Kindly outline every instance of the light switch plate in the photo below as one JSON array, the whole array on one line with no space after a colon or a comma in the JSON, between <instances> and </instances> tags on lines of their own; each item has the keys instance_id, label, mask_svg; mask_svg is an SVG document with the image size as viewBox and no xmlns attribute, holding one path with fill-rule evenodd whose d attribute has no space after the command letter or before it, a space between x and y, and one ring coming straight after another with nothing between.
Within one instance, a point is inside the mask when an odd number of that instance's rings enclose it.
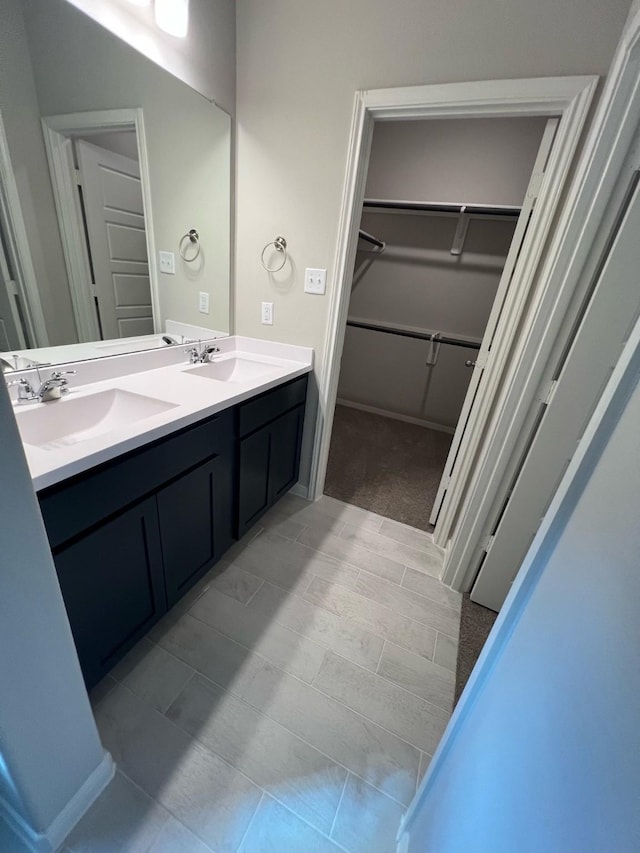
<instances>
[{"instance_id":1,"label":"light switch plate","mask_svg":"<svg viewBox=\"0 0 640 853\"><path fill-rule=\"evenodd\" d=\"M199 312L206 314L210 313L209 312L209 293L205 292L199 292Z\"/></svg>"},{"instance_id":2,"label":"light switch plate","mask_svg":"<svg viewBox=\"0 0 640 853\"><path fill-rule=\"evenodd\" d=\"M273 303L269 302L262 302L261 311L261 323L267 325L273 325Z\"/></svg>"},{"instance_id":3,"label":"light switch plate","mask_svg":"<svg viewBox=\"0 0 640 853\"><path fill-rule=\"evenodd\" d=\"M160 271L166 274L175 274L176 271L175 266L175 255L173 252L165 251L159 251L159 263Z\"/></svg>"},{"instance_id":4,"label":"light switch plate","mask_svg":"<svg viewBox=\"0 0 640 853\"><path fill-rule=\"evenodd\" d=\"M310 268L305 269L304 292L319 295L324 295L326 291L326 269Z\"/></svg>"}]
</instances>

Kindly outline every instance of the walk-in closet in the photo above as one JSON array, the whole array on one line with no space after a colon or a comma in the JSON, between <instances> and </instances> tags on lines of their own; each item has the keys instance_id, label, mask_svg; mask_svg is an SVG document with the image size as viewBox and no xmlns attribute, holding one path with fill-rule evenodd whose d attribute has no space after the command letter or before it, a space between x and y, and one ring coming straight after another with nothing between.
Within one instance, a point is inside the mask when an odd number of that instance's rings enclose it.
<instances>
[{"instance_id":1,"label":"walk-in closet","mask_svg":"<svg viewBox=\"0 0 640 853\"><path fill-rule=\"evenodd\" d=\"M502 302L495 295L508 287L502 271L517 259L517 245L526 227L521 214L534 171L544 153L544 137L553 133L544 117L377 122L374 131L342 359L325 490L331 496L421 529L431 529L444 491L443 473L455 454L451 449L458 422L467 417L474 390L468 392L488 323L495 326Z\"/></svg>"}]
</instances>

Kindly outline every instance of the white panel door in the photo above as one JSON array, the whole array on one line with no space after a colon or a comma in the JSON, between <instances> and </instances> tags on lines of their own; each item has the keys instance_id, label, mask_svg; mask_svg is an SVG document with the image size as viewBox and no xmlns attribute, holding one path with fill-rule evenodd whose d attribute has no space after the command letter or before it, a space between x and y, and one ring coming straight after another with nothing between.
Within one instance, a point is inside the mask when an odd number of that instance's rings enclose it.
<instances>
[{"instance_id":1,"label":"white panel door","mask_svg":"<svg viewBox=\"0 0 640 853\"><path fill-rule=\"evenodd\" d=\"M0 352L24 349L27 345L23 332L18 309L16 284L12 276L2 234L0 234Z\"/></svg>"},{"instance_id":2,"label":"white panel door","mask_svg":"<svg viewBox=\"0 0 640 853\"><path fill-rule=\"evenodd\" d=\"M640 312L640 289L638 285L638 236L640 232L640 188L636 186L599 278L588 308L561 371L549 402L490 545L471 594L471 600L497 611L502 605L538 527L604 387ZM575 582L579 585L580 569L577 565Z\"/></svg>"},{"instance_id":3,"label":"white panel door","mask_svg":"<svg viewBox=\"0 0 640 853\"><path fill-rule=\"evenodd\" d=\"M102 335L106 339L150 334L154 332L143 202L139 165L136 161L83 141L77 141L76 145L94 284Z\"/></svg>"},{"instance_id":4,"label":"white panel door","mask_svg":"<svg viewBox=\"0 0 640 853\"><path fill-rule=\"evenodd\" d=\"M526 236L548 158L559 122L557 118L548 120L536 158L528 188L510 247L480 348L476 358L471 379L467 391L429 521L432 526L436 524L441 509L453 474L456 461L465 433L472 409L482 391L482 380L495 332L507 294L518 275L518 261L523 243Z\"/></svg>"}]
</instances>

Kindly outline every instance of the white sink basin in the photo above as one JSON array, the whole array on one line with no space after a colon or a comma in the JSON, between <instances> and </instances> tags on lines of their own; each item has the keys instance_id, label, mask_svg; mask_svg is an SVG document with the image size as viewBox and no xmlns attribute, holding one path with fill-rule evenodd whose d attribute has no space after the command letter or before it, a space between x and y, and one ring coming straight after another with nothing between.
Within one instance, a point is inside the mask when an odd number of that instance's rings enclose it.
<instances>
[{"instance_id":1,"label":"white sink basin","mask_svg":"<svg viewBox=\"0 0 640 853\"><path fill-rule=\"evenodd\" d=\"M212 380L235 383L249 382L271 376L278 376L282 370L282 366L237 356L227 358L223 358L187 369L182 372Z\"/></svg>"},{"instance_id":2,"label":"white sink basin","mask_svg":"<svg viewBox=\"0 0 640 853\"><path fill-rule=\"evenodd\" d=\"M23 443L46 450L55 450L78 444L132 423L166 411L175 407L172 403L118 389L110 389L101 392L44 403L25 410L16 409L16 416Z\"/></svg>"}]
</instances>

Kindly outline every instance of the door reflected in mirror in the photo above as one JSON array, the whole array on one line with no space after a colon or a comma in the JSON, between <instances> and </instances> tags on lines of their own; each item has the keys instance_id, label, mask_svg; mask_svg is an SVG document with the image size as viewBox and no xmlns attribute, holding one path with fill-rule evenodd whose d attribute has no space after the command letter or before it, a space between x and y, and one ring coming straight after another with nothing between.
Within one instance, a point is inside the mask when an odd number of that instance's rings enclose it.
<instances>
[{"instance_id":1,"label":"door reflected in mirror","mask_svg":"<svg viewBox=\"0 0 640 853\"><path fill-rule=\"evenodd\" d=\"M22 368L33 362L56 363L171 344L188 338L228 334L230 297L230 117L191 88L160 68L63 0L6 0L0 9L0 217L0 366L4 370ZM198 233L197 252L191 242L180 243L192 228Z\"/></svg>"}]
</instances>

